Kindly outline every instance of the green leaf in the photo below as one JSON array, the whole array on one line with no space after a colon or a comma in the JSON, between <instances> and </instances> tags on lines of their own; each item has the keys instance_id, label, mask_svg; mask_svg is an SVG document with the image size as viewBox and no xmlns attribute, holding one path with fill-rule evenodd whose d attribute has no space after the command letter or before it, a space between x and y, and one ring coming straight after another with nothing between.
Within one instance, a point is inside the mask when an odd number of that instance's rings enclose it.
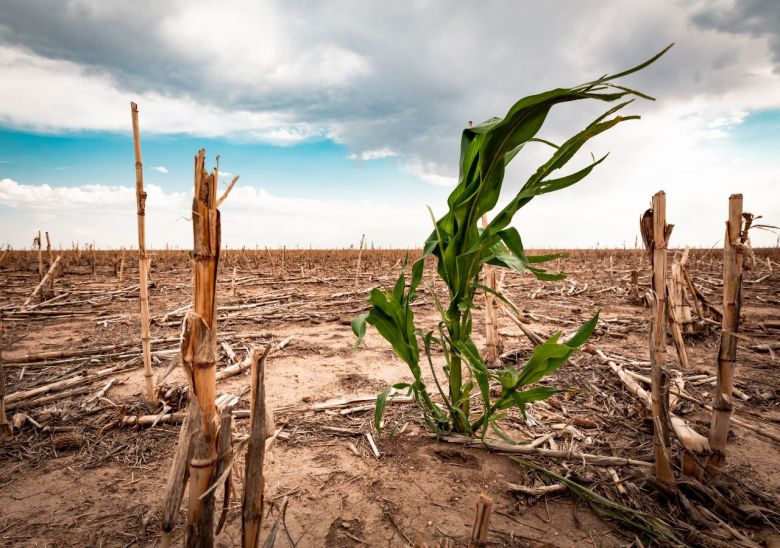
<instances>
[{"instance_id":1,"label":"green leaf","mask_svg":"<svg viewBox=\"0 0 780 548\"><path fill-rule=\"evenodd\" d=\"M555 340L559 334L543 343L535 347L531 356L521 372L519 376L516 388L534 383L553 372L565 362L574 350L574 349L564 345L558 344Z\"/></svg>"},{"instance_id":2,"label":"green leaf","mask_svg":"<svg viewBox=\"0 0 780 548\"><path fill-rule=\"evenodd\" d=\"M384 411L387 401L388 396L391 388L387 388L378 395L376 399L376 404L374 418L374 425L377 433L381 433L381 422Z\"/></svg>"},{"instance_id":3,"label":"green leaf","mask_svg":"<svg viewBox=\"0 0 780 548\"><path fill-rule=\"evenodd\" d=\"M366 313L358 316L354 318L351 322L351 327L353 332L357 338L355 344L355 348L359 347L366 333L366 320L370 313Z\"/></svg>"},{"instance_id":4,"label":"green leaf","mask_svg":"<svg viewBox=\"0 0 780 548\"><path fill-rule=\"evenodd\" d=\"M592 318L582 325L578 331L566 342L566 345L573 348L578 348L588 340L597 326L600 314L599 310Z\"/></svg>"},{"instance_id":5,"label":"green leaf","mask_svg":"<svg viewBox=\"0 0 780 548\"><path fill-rule=\"evenodd\" d=\"M568 255L565 253L553 253L555 254L539 255L527 255L528 263L534 264L546 262L566 257Z\"/></svg>"},{"instance_id":6,"label":"green leaf","mask_svg":"<svg viewBox=\"0 0 780 548\"><path fill-rule=\"evenodd\" d=\"M525 408L526 404L547 399L553 395L565 391L562 389L554 388L550 387L538 386L531 389L520 392L516 392L512 394L513 399L525 418Z\"/></svg>"}]
</instances>

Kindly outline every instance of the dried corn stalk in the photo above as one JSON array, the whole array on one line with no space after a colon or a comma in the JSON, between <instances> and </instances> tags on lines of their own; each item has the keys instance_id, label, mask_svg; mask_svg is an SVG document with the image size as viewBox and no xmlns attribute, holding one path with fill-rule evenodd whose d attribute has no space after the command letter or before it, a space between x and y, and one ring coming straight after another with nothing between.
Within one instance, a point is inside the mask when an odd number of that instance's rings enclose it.
<instances>
[{"instance_id":1,"label":"dried corn stalk","mask_svg":"<svg viewBox=\"0 0 780 548\"><path fill-rule=\"evenodd\" d=\"M11 439L12 435L12 430L7 418L5 410L5 405L4 401L5 397L5 385L2 354L3 348L2 342L3 330L2 317L0 314L0 440L7 441Z\"/></svg>"},{"instance_id":2,"label":"dried corn stalk","mask_svg":"<svg viewBox=\"0 0 780 548\"><path fill-rule=\"evenodd\" d=\"M134 142L136 179L137 217L138 230L139 252L140 296L141 335L146 394L147 400L152 403L154 396L151 362L148 284L149 259L146 254L145 243L145 203L147 195L143 188L143 173L139 126L138 119L138 109L136 103L131 102L131 112ZM95 270L94 250L91 254L92 274Z\"/></svg>"},{"instance_id":3,"label":"dried corn stalk","mask_svg":"<svg viewBox=\"0 0 780 548\"><path fill-rule=\"evenodd\" d=\"M656 479L669 490L674 489L676 483L671 465L671 459L669 407L669 376L666 363L666 326L667 322L666 289L667 243L674 225L666 225L665 214L666 205L665 194L662 190L653 196L652 207L643 214L640 223L642 237L649 254L653 271L652 280L651 303L652 307L650 343L651 373L651 400L654 429L655 469Z\"/></svg>"},{"instance_id":4,"label":"dried corn stalk","mask_svg":"<svg viewBox=\"0 0 780 548\"><path fill-rule=\"evenodd\" d=\"M186 314L181 345L182 363L190 378L192 393L197 402L201 423L192 426L196 429L191 440L190 481L187 545L210 545L213 541L213 523L214 493L201 497L209 488L217 457L216 445L217 432L215 398L216 394L216 338L217 334L216 299L217 273L221 241L220 213L217 208L224 200L237 179L235 178L222 197L217 200L218 169L209 174L205 169L205 150L201 149L195 158L194 197L192 202L193 244L193 301L192 310Z\"/></svg>"},{"instance_id":5,"label":"dried corn stalk","mask_svg":"<svg viewBox=\"0 0 780 548\"><path fill-rule=\"evenodd\" d=\"M731 400L734 382L733 376L736 361L737 341L736 334L738 330L741 304L741 292L744 250L747 239L747 230L743 230L743 195L735 194L729 197L729 214L724 241L723 284L723 306L722 327L718 357L717 381L709 440L713 453L707 464L708 473L718 474L725 461L726 455L726 445L732 408ZM749 224L753 216L745 218Z\"/></svg>"}]
</instances>

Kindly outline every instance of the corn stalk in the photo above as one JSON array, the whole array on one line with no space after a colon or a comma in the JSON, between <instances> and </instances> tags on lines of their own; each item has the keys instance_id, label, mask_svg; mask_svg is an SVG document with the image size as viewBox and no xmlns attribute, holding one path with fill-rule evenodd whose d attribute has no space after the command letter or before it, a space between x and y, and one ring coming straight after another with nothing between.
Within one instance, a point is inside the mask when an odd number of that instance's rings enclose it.
<instances>
[{"instance_id":1,"label":"corn stalk","mask_svg":"<svg viewBox=\"0 0 780 548\"><path fill-rule=\"evenodd\" d=\"M137 218L138 230L139 254L140 300L141 335L146 395L148 401L153 402L155 398L154 394L153 379L151 364L150 326L148 286L149 258L146 253L145 240L145 204L147 195L143 187L143 177L142 158L138 117L138 109L136 103L131 102L131 113L133 130L136 178ZM94 275L95 264L93 251L92 255L92 271Z\"/></svg>"},{"instance_id":2,"label":"corn stalk","mask_svg":"<svg viewBox=\"0 0 780 548\"><path fill-rule=\"evenodd\" d=\"M205 151L201 149L195 159L194 195L192 205L193 243L193 308L185 317L181 343L182 363L189 376L191 389L197 403L197 411L191 418L194 423L190 451L188 528L186 538L186 546L209 546L213 544L214 493L203 494L208 490L217 460L217 419L215 403L216 383L216 342L217 334L216 295L217 273L220 253L221 235L220 211L216 208L223 202L237 178L229 186L222 197L217 200L218 169L210 173L205 170Z\"/></svg>"},{"instance_id":3,"label":"corn stalk","mask_svg":"<svg viewBox=\"0 0 780 548\"><path fill-rule=\"evenodd\" d=\"M5 408L5 383L3 363L3 336L4 332L2 314L0 311L0 441L9 441L12 437L12 431L10 423L8 421Z\"/></svg>"},{"instance_id":4,"label":"corn stalk","mask_svg":"<svg viewBox=\"0 0 780 548\"><path fill-rule=\"evenodd\" d=\"M743 229L743 197L740 193L729 196L729 213L724 240L723 279L723 315L717 367L717 378L709 438L710 445L713 452L707 463L707 471L714 475L719 474L726 460L727 440L732 409L732 396L737 349L737 338L734 334L738 333L741 304L741 294L744 247L748 229Z\"/></svg>"},{"instance_id":5,"label":"corn stalk","mask_svg":"<svg viewBox=\"0 0 780 548\"><path fill-rule=\"evenodd\" d=\"M467 128L462 132L459 182L448 198L448 212L434 223L435 227L425 244L422 258L413 264L408 288L403 270L392 291L373 288L369 298L371 310L352 321L359 344L366 331L366 324L373 325L409 367L414 378L413 382L394 385L395 389L408 389L414 394L428 424L434 431L484 435L503 410L516 406L523 412L527 403L547 398L560 390L542 386L526 389L565 363L575 350L585 342L597 325L598 313L567 341L562 341L560 332L536 347L523 369L508 368L489 371L472 338L474 299L477 290L485 291L506 302L504 296L480 284L481 270L486 265L508 268L520 273L530 272L540 280L561 280L565 275L549 273L538 264L558 258L562 255L527 256L520 235L510 224L515 214L535 197L568 187L585 178L606 156L596 159L578 171L556 178L552 174L566 165L588 140L624 121L639 117L614 115L633 100L620 100L632 96L651 97L612 83L618 78L638 71L652 63L666 50L629 70L568 89L560 88L523 98L513 105L504 118L492 118L476 126ZM620 101L568 140L558 146L537 136L550 110L557 105L580 100ZM485 228L478 227L479 218L495 209L500 197L506 166L530 142L545 144L553 149L548 161L541 165L508 203L495 214ZM436 330L425 333L416 330L411 306L422 279L425 257L435 256L437 274L447 288L449 301L442 304L431 291L441 317ZM425 355L442 402L434 403L423 381L418 340L422 341ZM446 390L440 381L430 356L434 344L442 350L446 363L443 368ZM383 408L389 393L389 389L378 396L375 424L379 428ZM500 382L502 392L495 400L490 395L490 380ZM471 403L473 392L481 399L481 411L473 413Z\"/></svg>"},{"instance_id":6,"label":"corn stalk","mask_svg":"<svg viewBox=\"0 0 780 548\"><path fill-rule=\"evenodd\" d=\"M652 278L650 351L651 367L651 409L654 429L655 474L659 483L671 492L676 486L674 474L671 465L671 450L669 396L669 371L666 363L667 289L667 244L674 225L666 225L666 200L664 191L660 191L653 196L651 209L647 210L641 218L640 224L642 236L648 251L653 272Z\"/></svg>"}]
</instances>

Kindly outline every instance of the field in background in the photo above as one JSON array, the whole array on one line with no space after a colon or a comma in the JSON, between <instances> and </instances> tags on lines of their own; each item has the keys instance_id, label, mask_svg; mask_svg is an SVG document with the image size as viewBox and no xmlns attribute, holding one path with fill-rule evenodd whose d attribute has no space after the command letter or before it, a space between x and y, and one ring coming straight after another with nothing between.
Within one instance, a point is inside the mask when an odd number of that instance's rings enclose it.
<instances>
[{"instance_id":1,"label":"field in background","mask_svg":"<svg viewBox=\"0 0 780 548\"><path fill-rule=\"evenodd\" d=\"M431 439L411 403L388 406L385 433L376 437L377 459L365 434L371 432L372 406L358 400L410 376L376 332L370 329L364 347L355 351L349 320L365 310L369 288L394 284L406 250L223 250L219 275L220 371L242 362L250 346L271 342L280 347L270 358L266 375L267 398L281 430L266 460L266 500L272 503L263 538L285 496L289 497L286 524L293 539L307 546L399 545L417 539L430 543L465 542L470 534L476 496L486 491L496 503L490 539L498 545L620 545L632 541L634 533L597 515L566 493L536 497L518 492L517 486L536 487L547 481L500 455ZM159 534L160 504L179 428L165 419L155 425L132 426L129 419L161 411L147 408L143 395L136 255L130 252L64 250L50 300L22 312L19 308L39 282L37 252L9 250L0 263L0 300L8 414L20 424L11 442L0 445L0 483L6 503L0 505L0 537L6 545L150 545ZM572 331L599 309L604 312L592 342L614 360L641 375L647 375L649 310L629 297L630 270L640 269L639 286L649 286L648 260L643 249L575 250L549 268L570 274L565 282L543 282L509 272L503 278L504 291L522 309L522 319L547 336L555 325ZM551 385L572 387L578 390L531 407L527 422L513 409L506 420L507 433L516 439L537 440L539 446L652 461L652 427L641 406L597 355L582 353L548 380ZM777 342L780 331L780 248L758 249L755 270L746 273L736 379L742 397L736 398L734 416L776 433L778 420L777 358L760 347ZM150 298L155 375L161 375L176 359L182 318L191 299L191 265L188 251L156 250L152 254ZM752 492L762 492L775 502L779 491L777 445L753 431L734 425L725 474ZM711 415L698 404L711 402L718 340L715 330L687 337L691 369L683 373L693 401L680 402L677 412L704 434ZM618 484L608 468L541 459L545 466L571 475L591 488L634 507L663 507L653 494L641 488L641 469L617 467ZM718 304L721 298L721 250L692 250L689 267L699 291ZM510 319L499 316L504 361L523 363L532 346ZM167 413L181 410L187 381L178 366L163 382ZM218 381L217 392L241 397L236 409L247 409L248 371ZM219 543L235 546L240 536L240 503L233 501ZM414 310L422 329L432 329L437 318L430 295L423 290ZM334 398L349 400L322 410L313 405ZM34 359L42 352L61 352L63 356ZM242 419L236 420L238 434L246 434ZM484 329L474 326L480 343ZM756 531L756 541L771 533ZM670 344L668 359L677 364Z\"/></svg>"}]
</instances>

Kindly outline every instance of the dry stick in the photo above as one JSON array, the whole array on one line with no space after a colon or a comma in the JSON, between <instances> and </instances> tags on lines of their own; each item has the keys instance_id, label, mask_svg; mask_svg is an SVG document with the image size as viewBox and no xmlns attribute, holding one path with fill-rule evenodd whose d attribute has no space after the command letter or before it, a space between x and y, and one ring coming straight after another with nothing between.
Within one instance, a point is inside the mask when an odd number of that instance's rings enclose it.
<instances>
[{"instance_id":1,"label":"dry stick","mask_svg":"<svg viewBox=\"0 0 780 548\"><path fill-rule=\"evenodd\" d=\"M682 254L680 260L674 263L679 266L679 271L675 278L675 283L681 288L680 291L681 316L684 327L684 331L689 333L693 331L693 321L689 296L686 295L687 282L685 280L684 272L687 268L690 250L687 247Z\"/></svg>"},{"instance_id":2,"label":"dry stick","mask_svg":"<svg viewBox=\"0 0 780 548\"><path fill-rule=\"evenodd\" d=\"M137 213L140 285L140 300L141 336L145 382L147 400L151 403L155 399L154 395L153 378L151 363L149 306L148 285L149 262L145 247L145 203L147 195L143 188L143 173L139 126L138 119L138 109L136 103L131 102L131 111L134 145L136 180Z\"/></svg>"},{"instance_id":3,"label":"dry stick","mask_svg":"<svg viewBox=\"0 0 780 548\"><path fill-rule=\"evenodd\" d=\"M23 304L20 308L20 312L21 311L25 310L41 289L54 274L54 270L55 271L58 264L61 259L61 254L55 260L51 267L47 273L40 281L30 296Z\"/></svg>"},{"instance_id":4,"label":"dry stick","mask_svg":"<svg viewBox=\"0 0 780 548\"><path fill-rule=\"evenodd\" d=\"M54 394L24 401L24 407L28 409L41 406L56 401L63 399L69 399L75 396L86 394L91 392L94 389L89 385L61 392L58 392ZM19 406L19 402L15 404L9 405L9 410L13 409Z\"/></svg>"},{"instance_id":5,"label":"dry stick","mask_svg":"<svg viewBox=\"0 0 780 548\"><path fill-rule=\"evenodd\" d=\"M9 408L27 400L41 395L59 391L79 385L92 380L108 376L129 366L134 360L133 360L96 371L90 371L82 372L75 376L70 378L39 386L28 390L18 391L8 395L5 399L5 403Z\"/></svg>"},{"instance_id":6,"label":"dry stick","mask_svg":"<svg viewBox=\"0 0 780 548\"><path fill-rule=\"evenodd\" d=\"M476 514L470 541L469 548L481 548L486 546L489 529L490 518L494 503L490 497L483 493L478 496L476 507Z\"/></svg>"},{"instance_id":7,"label":"dry stick","mask_svg":"<svg viewBox=\"0 0 780 548\"><path fill-rule=\"evenodd\" d=\"M713 453L707 464L707 471L712 474L719 474L726 458L726 445L732 406L731 400L734 381L734 369L736 360L737 338L734 334L738 332L741 303L741 289L743 256L742 245L747 238L742 229L743 196L739 193L729 196L729 213L724 240L723 285L723 308L722 329L718 354L717 381L711 423L709 440Z\"/></svg>"},{"instance_id":8,"label":"dry stick","mask_svg":"<svg viewBox=\"0 0 780 548\"><path fill-rule=\"evenodd\" d=\"M672 275L669 279L669 284L667 287L667 308L671 329L673 341L676 349L681 370L685 370L689 369L689 362L682 334L683 330L683 323L686 318L685 307L683 303L684 282L682 272L681 261L675 261L671 266ZM687 316L690 316L689 310Z\"/></svg>"},{"instance_id":9,"label":"dry stick","mask_svg":"<svg viewBox=\"0 0 780 548\"><path fill-rule=\"evenodd\" d=\"M47 243L47 247L48 265L50 269L53 262L53 258L50 238L47 230L45 233ZM54 295L54 276L51 276L49 280L49 285L50 297Z\"/></svg>"},{"instance_id":10,"label":"dry stick","mask_svg":"<svg viewBox=\"0 0 780 548\"><path fill-rule=\"evenodd\" d=\"M216 530L216 534L219 534L223 527L227 517L231 496L231 490L232 480L231 476L233 456L232 443L233 405L226 405L222 411L220 417L220 426L217 443L217 449L218 459L214 474L214 478L221 478L226 471L227 475L224 485L224 495L221 515Z\"/></svg>"},{"instance_id":11,"label":"dry stick","mask_svg":"<svg viewBox=\"0 0 780 548\"><path fill-rule=\"evenodd\" d=\"M205 169L205 150L201 148L195 158L194 195L192 204L193 242L193 309L185 315L181 346L182 364L189 376L192 391L197 401L202 419L193 437L192 456L190 467L190 494L186 546L210 545L213 540L213 493L206 497L200 497L209 487L217 459L216 446L216 410L215 406L216 386L216 347L217 325L216 289L221 237L220 212L215 206L227 197L228 189L218 202L216 194L218 177L217 168L210 175Z\"/></svg>"},{"instance_id":12,"label":"dry stick","mask_svg":"<svg viewBox=\"0 0 780 548\"><path fill-rule=\"evenodd\" d=\"M267 246L266 245L265 249L268 256L271 267L272 272L272 276L275 278L279 278L276 267L275 262Z\"/></svg>"},{"instance_id":13,"label":"dry stick","mask_svg":"<svg viewBox=\"0 0 780 548\"><path fill-rule=\"evenodd\" d=\"M284 523L286 510L289 500L287 496L284 496L282 501L280 510L276 520L270 531L268 536L263 544L263 548L275 548L280 525L284 525L286 530L286 526ZM287 534L289 539L289 531Z\"/></svg>"},{"instance_id":14,"label":"dry stick","mask_svg":"<svg viewBox=\"0 0 780 548\"><path fill-rule=\"evenodd\" d=\"M509 491L519 493L528 496L533 496L537 497L549 494L553 494L567 491L568 488L564 485L560 483L535 487L531 487L507 482L506 486ZM608 470L611 474L613 473L617 475L614 469L610 467Z\"/></svg>"},{"instance_id":15,"label":"dry stick","mask_svg":"<svg viewBox=\"0 0 780 548\"><path fill-rule=\"evenodd\" d=\"M702 303L698 296L696 288L694 287L687 270L686 255L680 262L680 269L683 280L690 294L690 298L693 303L697 315L701 320L705 320L704 309Z\"/></svg>"},{"instance_id":16,"label":"dry stick","mask_svg":"<svg viewBox=\"0 0 780 548\"><path fill-rule=\"evenodd\" d=\"M667 243L672 227L666 224L666 206L665 193L661 191L653 196L651 209L647 210L641 218L640 226L644 242L650 253L653 275L652 274L650 353L652 383L651 387L652 415L654 427L655 471L656 478L661 485L670 490L674 490L676 483L671 465L669 452L670 444L669 419L669 378L666 368L666 289Z\"/></svg>"},{"instance_id":17,"label":"dry stick","mask_svg":"<svg viewBox=\"0 0 780 548\"><path fill-rule=\"evenodd\" d=\"M684 473L694 477L700 474L703 469L699 463L703 462L710 451L708 440L690 427L685 420L670 413L669 417L673 431L690 455L687 452L683 458L682 468ZM599 348L594 349L603 363L609 366L612 371L617 375L629 391L639 398L647 409L652 411L652 400L650 395L634 380L635 374L626 370L619 364L608 358ZM651 384L653 380L647 379Z\"/></svg>"},{"instance_id":18,"label":"dry stick","mask_svg":"<svg viewBox=\"0 0 780 548\"><path fill-rule=\"evenodd\" d=\"M356 268L355 285L357 288L359 284L360 269L362 255L364 244L365 234L363 234L360 242Z\"/></svg>"},{"instance_id":19,"label":"dry stick","mask_svg":"<svg viewBox=\"0 0 780 548\"><path fill-rule=\"evenodd\" d=\"M486 361L488 365L495 365L498 361L498 345L499 339L496 308L496 300L495 295L489 292L485 292L485 296L486 312L485 316L486 330ZM497 288L496 272L494 267L487 265L484 267L485 277L485 285L495 292ZM481 220L483 229L487 228L487 216L483 215Z\"/></svg>"},{"instance_id":20,"label":"dry stick","mask_svg":"<svg viewBox=\"0 0 780 548\"><path fill-rule=\"evenodd\" d=\"M198 408L193 399L189 405L188 413L184 415L177 446L167 481L162 516L162 531L161 548L170 546L172 532L175 526L185 487L188 477L188 464L190 457L190 440L193 433L193 426L200 418L198 414Z\"/></svg>"},{"instance_id":21,"label":"dry stick","mask_svg":"<svg viewBox=\"0 0 780 548\"><path fill-rule=\"evenodd\" d=\"M684 268L683 273L686 283L691 294L692 295L697 312L702 319L706 319L705 312L709 315L714 317L717 319L722 320L722 312L715 307L695 286L687 269L688 268Z\"/></svg>"},{"instance_id":22,"label":"dry stick","mask_svg":"<svg viewBox=\"0 0 780 548\"><path fill-rule=\"evenodd\" d=\"M37 235L34 240L34 242L37 246L38 252L38 268L39 282L43 279L44 274L43 270L42 247L41 232L42 231L38 230Z\"/></svg>"},{"instance_id":23,"label":"dry stick","mask_svg":"<svg viewBox=\"0 0 780 548\"><path fill-rule=\"evenodd\" d=\"M517 309L517 308L508 297L504 296L507 302L501 301L497 301L497 304L501 306L506 315L517 325L528 339L535 345L539 345L544 343L544 338L536 332L529 326L523 322L517 317L512 308Z\"/></svg>"},{"instance_id":24,"label":"dry stick","mask_svg":"<svg viewBox=\"0 0 780 548\"><path fill-rule=\"evenodd\" d=\"M629 296L631 300L635 301L639 301L639 270L633 269L630 274L630 292Z\"/></svg>"},{"instance_id":25,"label":"dry stick","mask_svg":"<svg viewBox=\"0 0 780 548\"><path fill-rule=\"evenodd\" d=\"M245 464L245 487L242 506L242 548L256 548L262 523L264 486L263 467L266 434L265 413L265 395L264 380L265 360L271 348L268 344L262 352L255 347L252 351L252 375L250 417L250 433L249 444Z\"/></svg>"},{"instance_id":26,"label":"dry stick","mask_svg":"<svg viewBox=\"0 0 780 548\"><path fill-rule=\"evenodd\" d=\"M349 399L336 399L303 406L272 408L266 408L266 433L274 429L273 415L278 414L317 412L325 412L336 409L355 410L352 406L356 403L375 402L377 396L360 396ZM184 412L161 415L124 415L120 423L124 426L149 426L157 424L178 423L185 418ZM387 399L387 405L396 404L409 404L415 402L412 397L392 395ZM233 410L233 419L249 418L249 410ZM374 409L375 405L370 405L360 410Z\"/></svg>"},{"instance_id":27,"label":"dry stick","mask_svg":"<svg viewBox=\"0 0 780 548\"><path fill-rule=\"evenodd\" d=\"M118 285L121 287L123 279L123 275L125 260L125 250L123 247L122 250L118 275Z\"/></svg>"},{"instance_id":28,"label":"dry stick","mask_svg":"<svg viewBox=\"0 0 780 548\"><path fill-rule=\"evenodd\" d=\"M87 356L94 356L98 357L122 349L136 345L131 342L126 344L118 344L86 349L80 349L64 350L36 353L32 353L17 357L12 359L14 364L27 364L67 358ZM156 344L163 344L177 342L181 341L179 337L172 338L154 339L152 342Z\"/></svg>"},{"instance_id":29,"label":"dry stick","mask_svg":"<svg viewBox=\"0 0 780 548\"><path fill-rule=\"evenodd\" d=\"M603 466L632 466L652 468L653 463L626 458L582 453L572 451L554 450L546 449L529 445L515 445L502 441L486 439L479 440L464 436L451 435L440 437L441 440L474 448L486 448L503 453L535 455L544 458L555 458L575 462Z\"/></svg>"},{"instance_id":30,"label":"dry stick","mask_svg":"<svg viewBox=\"0 0 780 548\"><path fill-rule=\"evenodd\" d=\"M2 314L0 314L0 440L7 441L12 438L12 429L7 418L5 408L5 386L3 362L3 358L2 354L3 350L2 337L4 332L3 329Z\"/></svg>"},{"instance_id":31,"label":"dry stick","mask_svg":"<svg viewBox=\"0 0 780 548\"><path fill-rule=\"evenodd\" d=\"M641 381L647 384L651 384L651 378L626 369L608 358L597 348L596 352L601 357L603 362L611 366L614 372L622 371L626 376L619 375L628 389L641 399L647 396L647 406L650 410L649 397L644 390L630 379L635 379ZM737 418L732 410L731 422L739 426L780 443L780 435L774 432L764 429L759 426ZM670 393L690 402L700 406L706 410L712 412L712 406L706 404L684 392L678 390L675 386ZM671 415L673 428L676 416ZM706 441L708 439L698 435ZM641 394L636 391L641 389Z\"/></svg>"}]
</instances>

